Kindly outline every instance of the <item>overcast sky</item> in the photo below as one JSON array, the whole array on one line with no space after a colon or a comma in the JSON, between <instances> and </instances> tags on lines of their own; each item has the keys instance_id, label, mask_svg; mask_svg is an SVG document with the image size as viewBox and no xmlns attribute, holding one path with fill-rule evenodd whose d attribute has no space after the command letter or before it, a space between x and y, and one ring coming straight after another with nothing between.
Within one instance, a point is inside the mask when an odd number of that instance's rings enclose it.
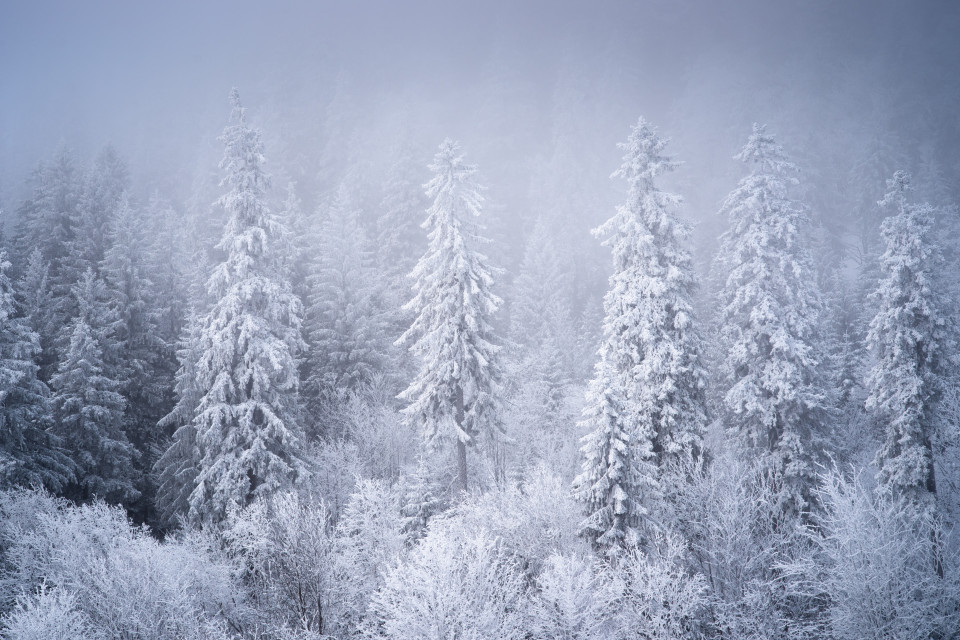
<instances>
[{"instance_id":1,"label":"overcast sky","mask_svg":"<svg viewBox=\"0 0 960 640\"><path fill-rule=\"evenodd\" d=\"M585 130L601 149L610 149L610 171L619 157L612 145L641 113L662 126L694 165L732 156L731 141L747 134L746 123L761 119L789 129L779 118L823 120L826 129L840 125L823 115L838 98L850 101L842 109L870 109L871 87L891 86L930 93L930 107L956 131L959 108L945 109L960 76L960 3L947 1L694 1L326 2L166 2L5 0L0 6L0 200L9 210L22 195L22 182L30 169L64 143L85 158L110 141L130 160L134 173L166 172L171 165L197 165L198 149L215 138L226 118L228 89L239 86L255 122L275 124L275 135L295 140L297 128L310 129L322 116L338 82L346 86L357 118L380 119L403 98L403 110L432 139L442 134L462 138L490 165L499 156L479 115L493 111L482 92L494 75L503 79L497 136L515 132L534 155L546 148L548 108L555 101L559 76L571 68L593 121ZM861 85L845 89L851 83L849 69L872 69ZM752 99L757 87L768 87L762 99Z\"/></svg>"}]
</instances>

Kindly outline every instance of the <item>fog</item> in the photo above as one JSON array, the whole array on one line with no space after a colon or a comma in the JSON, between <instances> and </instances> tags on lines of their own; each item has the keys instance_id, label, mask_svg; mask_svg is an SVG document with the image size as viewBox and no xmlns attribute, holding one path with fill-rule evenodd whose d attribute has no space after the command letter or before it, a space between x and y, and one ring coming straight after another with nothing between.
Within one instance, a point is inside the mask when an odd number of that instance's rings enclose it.
<instances>
[{"instance_id":1,"label":"fog","mask_svg":"<svg viewBox=\"0 0 960 640\"><path fill-rule=\"evenodd\" d=\"M483 639L955 638L960 627L960 107L960 2L891 0L291 1L0 1L0 638L145 638L156 640Z\"/></svg>"},{"instance_id":2,"label":"fog","mask_svg":"<svg viewBox=\"0 0 960 640\"><path fill-rule=\"evenodd\" d=\"M842 182L879 146L911 167L934 161L946 175L957 173L960 9L952 2L581 2L408 2L158 3L13 1L0 10L0 201L8 215L25 196L24 181L33 167L63 144L85 159L110 142L130 164L135 191L143 195L156 188L175 201L190 201L199 175L214 171L220 148L215 141L227 113L226 92L238 86L253 122L263 129L271 173L296 180L303 199L311 204L356 162L380 171L390 148L401 140L417 145L425 162L445 135L458 139L489 179L490 197L509 210L511 219L528 221L543 204L531 201L531 182L544 162L565 146L576 160L577 184L558 184L557 202L581 202L584 229L606 216L618 188L606 178L620 160L615 146L640 114L660 127L685 165L677 175L688 216L709 221L738 168L729 160L755 120L769 125L811 180L812 198L833 217L849 211Z\"/></svg>"}]
</instances>

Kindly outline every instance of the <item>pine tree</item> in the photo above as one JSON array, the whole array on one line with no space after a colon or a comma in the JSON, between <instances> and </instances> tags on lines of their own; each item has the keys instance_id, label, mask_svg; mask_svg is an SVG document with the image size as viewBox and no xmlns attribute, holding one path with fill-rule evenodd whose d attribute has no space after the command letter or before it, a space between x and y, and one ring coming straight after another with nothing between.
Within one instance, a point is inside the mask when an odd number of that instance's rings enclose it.
<instances>
[{"instance_id":1,"label":"pine tree","mask_svg":"<svg viewBox=\"0 0 960 640\"><path fill-rule=\"evenodd\" d=\"M199 385L198 364L203 354L201 340L201 318L196 314L191 314L183 333L177 352L179 366L175 380L176 403L170 412L158 421L158 427L170 434L169 444L154 466L156 489L156 508L166 522L172 524L179 518L187 516L190 508L190 495L197 485L197 476L199 472L200 452L195 421L197 410L203 394Z\"/></svg>"},{"instance_id":2,"label":"pine tree","mask_svg":"<svg viewBox=\"0 0 960 640\"><path fill-rule=\"evenodd\" d=\"M315 262L308 282L310 290L309 306L306 313L308 342L307 371L305 394L309 399L308 407L312 415L318 416L326 405L340 393L355 391L371 379L372 375L383 368L387 347L383 342L384 330L373 271L373 255L347 190L342 185L321 226Z\"/></svg>"},{"instance_id":3,"label":"pine tree","mask_svg":"<svg viewBox=\"0 0 960 640\"><path fill-rule=\"evenodd\" d=\"M822 305L809 255L801 235L809 224L805 210L788 196L789 187L799 182L791 175L796 169L762 125L755 125L747 143L736 158L752 166L752 170L727 197L720 212L730 217L731 227L722 238L720 262L726 269L726 280L720 295L721 341L728 355L723 367L726 386L724 401L728 431L744 449L759 457L765 472L778 488L781 512L799 513L808 508L814 477L814 461L824 446L827 402L817 348Z\"/></svg>"},{"instance_id":4,"label":"pine tree","mask_svg":"<svg viewBox=\"0 0 960 640\"><path fill-rule=\"evenodd\" d=\"M221 138L226 150L221 166L226 175L220 184L228 189L218 202L230 215L218 248L226 255L208 281L208 291L216 302L206 316L201 334L202 355L196 368L202 394L194 421L201 452L197 485L189 498L192 518L220 522L232 508L245 507L258 497L265 497L291 485L307 473L302 458L303 436L296 419L298 383L296 356L301 347L300 330L301 302L291 291L279 245L284 235L283 225L270 212L265 201L269 180L263 169L264 160L260 132L249 126L237 91L233 89L231 121Z\"/></svg>"},{"instance_id":5,"label":"pine tree","mask_svg":"<svg viewBox=\"0 0 960 640\"><path fill-rule=\"evenodd\" d=\"M164 369L167 346L159 336L159 311L154 305L156 298L153 283L148 279L146 259L148 247L144 232L144 222L122 194L107 238L110 242L101 269L107 288L109 304L115 317L114 336L118 369L122 371L123 384L120 390L125 400L125 414L124 429L129 439L138 452L138 488L144 499L136 508L136 517L144 519L150 510L154 489L150 472L160 453L160 439L157 423L167 412L167 390L173 373Z\"/></svg>"},{"instance_id":6,"label":"pine tree","mask_svg":"<svg viewBox=\"0 0 960 640\"><path fill-rule=\"evenodd\" d=\"M417 312L417 317L397 343L413 342L410 350L421 358L420 372L399 398L409 404L402 411L409 422L422 428L426 441L433 445L452 442L456 447L458 482L461 491L467 491L467 447L475 444L480 435L495 436L500 430L496 401L500 378L499 348L493 341L490 319L502 302L492 293L493 275L485 257L471 246L482 241L471 218L480 216L483 199L480 187L474 183L475 166L466 164L459 144L446 138L429 169L435 173L426 186L426 194L434 199L423 227L428 230L429 248L412 271L414 298L404 307Z\"/></svg>"},{"instance_id":7,"label":"pine tree","mask_svg":"<svg viewBox=\"0 0 960 640\"><path fill-rule=\"evenodd\" d=\"M78 277L88 268L92 268L97 276L110 242L110 233L121 204L121 200L129 185L128 173L125 162L120 158L112 146L107 146L100 151L82 184L77 206L72 218L73 237L69 245L66 261L67 269Z\"/></svg>"},{"instance_id":8,"label":"pine tree","mask_svg":"<svg viewBox=\"0 0 960 640\"><path fill-rule=\"evenodd\" d=\"M32 175L33 191L31 199L24 203L17 212L19 218L16 235L17 244L25 253L39 247L49 267L52 286L62 285L60 266L74 237L73 223L77 215L80 195L80 183L72 154L65 148L61 148L50 163L40 165ZM57 295L69 296L71 282L67 284L65 290L56 290Z\"/></svg>"},{"instance_id":9,"label":"pine tree","mask_svg":"<svg viewBox=\"0 0 960 640\"><path fill-rule=\"evenodd\" d=\"M543 340L551 328L548 323L549 317L543 312L550 307L560 314L566 302L563 298L572 287L563 266L562 255L557 249L543 218L538 217L527 241L517 277L513 284L513 294L510 307L510 321L512 340L530 346L536 345Z\"/></svg>"},{"instance_id":10,"label":"pine tree","mask_svg":"<svg viewBox=\"0 0 960 640\"><path fill-rule=\"evenodd\" d=\"M587 518L580 526L580 534L591 538L597 549L612 557L617 555L625 548L637 547L640 543L642 518L649 512L641 502L643 492L650 489L649 480L656 472L650 460L653 452L635 439L629 422L624 389L615 387L617 376L612 363L602 358L597 364L594 377L590 382L584 410L584 423L594 429L581 440L581 450L584 456L581 473L574 479L574 497L585 505Z\"/></svg>"},{"instance_id":11,"label":"pine tree","mask_svg":"<svg viewBox=\"0 0 960 640\"><path fill-rule=\"evenodd\" d=\"M21 311L31 330L38 335L40 350L35 359L39 366L39 378L46 383L52 378L57 365L56 340L63 320L60 314L50 286L48 266L39 247L35 247L29 255L26 268L18 284Z\"/></svg>"},{"instance_id":12,"label":"pine tree","mask_svg":"<svg viewBox=\"0 0 960 640\"><path fill-rule=\"evenodd\" d=\"M415 265L416 257L425 241L424 233L420 226L420 215L430 205L424 193L420 173L423 169L414 160L411 146L405 145L400 148L396 161L390 167L383 189L384 195L380 205L381 213L377 220L377 256L378 270L388 283L390 292L403 292L409 287L407 276ZM397 308L403 303L397 300Z\"/></svg>"},{"instance_id":13,"label":"pine tree","mask_svg":"<svg viewBox=\"0 0 960 640\"><path fill-rule=\"evenodd\" d=\"M117 503L134 501L139 495L134 486L136 452L124 433L124 399L120 392L124 381L118 377L109 354L115 349L112 333L115 321L107 304L105 286L89 269L74 289L79 313L69 326L70 342L51 382L57 424L55 432L63 440L76 466L76 481L65 491L69 497L84 501L97 498Z\"/></svg>"},{"instance_id":14,"label":"pine tree","mask_svg":"<svg viewBox=\"0 0 960 640\"><path fill-rule=\"evenodd\" d=\"M641 117L624 145L623 165L613 176L627 179L629 189L627 202L618 208L616 214L593 232L612 248L614 270L604 302L605 315L599 364L590 390L583 424L593 430L583 441L583 471L574 483L577 496L586 503L588 516L582 531L608 552L629 541L642 522L658 492L661 467L671 460L699 455L705 422L701 340L695 326L691 299L695 283L691 256L683 245L690 231L672 212L680 202L679 197L659 190L654 180L678 164L663 153L667 142Z\"/></svg>"},{"instance_id":15,"label":"pine tree","mask_svg":"<svg viewBox=\"0 0 960 640\"><path fill-rule=\"evenodd\" d=\"M35 361L40 353L39 338L23 317L17 317L12 285L6 271L10 268L5 251L0 251L0 488L16 485L27 487L41 486L58 493L72 477L72 463L60 448L61 441L50 431L53 423L48 388L38 377L39 368Z\"/></svg>"},{"instance_id":16,"label":"pine tree","mask_svg":"<svg viewBox=\"0 0 960 640\"><path fill-rule=\"evenodd\" d=\"M939 248L933 234L933 210L929 205L909 203L908 195L912 189L909 174L898 170L887 183L888 190L880 205L894 212L882 223L881 232L886 248L881 257L882 279L874 295L877 312L870 325L866 341L877 359L869 375L867 406L884 426L883 442L876 456L879 485L883 491L907 498L920 506L931 508L937 492L933 446L937 436L937 402L945 389L948 346L946 323L940 312L940 297L934 285L935 270L940 261Z\"/></svg>"}]
</instances>

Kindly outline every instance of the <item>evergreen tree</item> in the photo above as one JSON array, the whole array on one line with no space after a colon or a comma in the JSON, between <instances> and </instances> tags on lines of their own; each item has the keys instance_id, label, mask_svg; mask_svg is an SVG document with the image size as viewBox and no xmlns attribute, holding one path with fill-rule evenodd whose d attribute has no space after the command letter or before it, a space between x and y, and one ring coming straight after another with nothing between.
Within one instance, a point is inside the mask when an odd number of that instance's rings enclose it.
<instances>
[{"instance_id":1,"label":"evergreen tree","mask_svg":"<svg viewBox=\"0 0 960 640\"><path fill-rule=\"evenodd\" d=\"M105 286L89 269L74 289L79 313L69 326L70 341L51 383L54 393L55 416L57 423L55 433L63 439L76 467L76 481L65 491L68 497L84 501L99 498L116 503L134 501L139 495L134 486L136 452L124 433L125 401L120 392L124 381L119 378L109 355L114 349L112 333L115 321L107 304Z\"/></svg>"},{"instance_id":2,"label":"evergreen tree","mask_svg":"<svg viewBox=\"0 0 960 640\"><path fill-rule=\"evenodd\" d=\"M510 306L510 322L512 339L516 342L530 346L539 344L554 327L550 326L550 317L544 313L547 308L563 315L566 304L563 298L572 287L563 266L562 257L553 240L542 217L538 217L527 241L517 277L513 284L513 294ZM564 322L569 323L569 318Z\"/></svg>"},{"instance_id":3,"label":"evergreen tree","mask_svg":"<svg viewBox=\"0 0 960 640\"><path fill-rule=\"evenodd\" d=\"M940 261L939 248L933 234L933 209L928 205L908 202L911 187L909 174L898 170L887 183L888 191L879 205L894 211L882 224L881 231L886 248L881 257L882 279L874 295L877 312L870 324L867 341L876 359L869 376L867 405L883 426L883 441L876 457L879 485L883 491L907 498L920 506L931 508L937 492L933 448L937 435L936 425L938 404L946 385L948 342L945 320L941 315L939 295L935 288L935 269Z\"/></svg>"},{"instance_id":4,"label":"evergreen tree","mask_svg":"<svg viewBox=\"0 0 960 640\"><path fill-rule=\"evenodd\" d=\"M383 198L380 205L381 213L377 220L377 255L378 271L388 284L388 292L398 292L398 299L409 286L407 278L416 263L416 257L426 240L420 225L420 216L429 205L422 186L423 180L420 175L422 168L414 160L410 145L402 145L396 160L390 167L383 188ZM396 299L397 313L404 300Z\"/></svg>"},{"instance_id":5,"label":"evergreen tree","mask_svg":"<svg viewBox=\"0 0 960 640\"><path fill-rule=\"evenodd\" d=\"M88 268L92 268L97 276L109 244L114 220L121 205L121 198L129 186L128 172L125 164L112 146L106 146L97 156L92 167L83 181L76 209L72 219L73 235L66 258L66 268L78 278Z\"/></svg>"},{"instance_id":6,"label":"evergreen tree","mask_svg":"<svg viewBox=\"0 0 960 640\"><path fill-rule=\"evenodd\" d=\"M60 448L60 441L51 433L52 419L48 388L38 377L38 367L36 360L40 353L39 339L26 320L17 316L12 284L6 272L10 266L5 251L0 251L0 488L15 485L27 487L43 486L51 491L60 492L72 475L71 463Z\"/></svg>"},{"instance_id":7,"label":"evergreen tree","mask_svg":"<svg viewBox=\"0 0 960 640\"><path fill-rule=\"evenodd\" d=\"M373 271L373 255L347 190L342 185L321 226L313 269L308 281L310 287L309 306L306 313L309 351L306 361L308 374L304 385L311 415L317 416L339 393L356 391L383 367L387 346L383 342L384 330Z\"/></svg>"},{"instance_id":8,"label":"evergreen tree","mask_svg":"<svg viewBox=\"0 0 960 640\"><path fill-rule=\"evenodd\" d=\"M587 506L588 516L582 531L605 551L626 542L656 499L662 466L671 460L699 455L705 422L701 339L695 327L691 299L695 284L691 256L683 245L690 231L671 211L680 203L680 197L661 191L654 181L677 164L663 153L666 143L642 117L624 145L623 165L613 176L628 180L628 201L617 209L616 214L593 232L612 249L614 269L604 301L605 316L600 356L584 415L584 425L594 431L583 440L583 472L575 481L576 494Z\"/></svg>"},{"instance_id":9,"label":"evergreen tree","mask_svg":"<svg viewBox=\"0 0 960 640\"><path fill-rule=\"evenodd\" d=\"M32 175L33 191L31 199L24 203L18 211L18 222L16 234L17 244L25 253L39 248L50 269L51 284L58 296L69 296L72 282L67 283L63 289L56 289L66 280L61 278L61 264L67 253L67 248L74 239L74 226L80 197L80 182L72 154L65 148L61 148L50 163L40 165Z\"/></svg>"},{"instance_id":10,"label":"evergreen tree","mask_svg":"<svg viewBox=\"0 0 960 640\"><path fill-rule=\"evenodd\" d=\"M426 186L426 194L434 199L423 227L428 230L429 248L412 271L414 298L404 307L417 312L417 317L397 343L413 342L410 350L421 358L420 372L399 398L408 403L403 412L407 420L421 428L429 444L454 443L456 447L458 483L461 491L467 490L467 449L482 434L494 437L500 430L496 401L500 378L499 348L493 341L490 318L502 301L492 293L493 273L485 257L471 246L483 241L470 218L480 216L483 199L480 187L474 183L475 166L466 164L459 144L446 138L429 169L435 173Z\"/></svg>"},{"instance_id":11,"label":"evergreen tree","mask_svg":"<svg viewBox=\"0 0 960 640\"><path fill-rule=\"evenodd\" d=\"M158 421L158 427L170 435L169 445L154 466L156 477L156 508L162 519L171 524L179 517L186 517L190 508L190 495L196 486L200 460L200 451L195 422L196 415L203 393L199 385L198 365L203 354L201 339L201 317L192 313L186 326L177 351L179 366L175 380L176 403L170 412Z\"/></svg>"},{"instance_id":12,"label":"evergreen tree","mask_svg":"<svg viewBox=\"0 0 960 640\"><path fill-rule=\"evenodd\" d=\"M160 439L157 423L167 412L167 390L171 379L163 368L166 346L159 336L159 313L155 306L154 286L147 276L147 242L144 236L144 222L122 194L109 235L110 245L106 252L101 271L106 282L109 304L116 319L113 335L118 368L122 373L123 384L120 390L125 400L125 432L138 453L138 488L146 503L137 506L137 517L146 518L154 491L150 471L159 455Z\"/></svg>"},{"instance_id":13,"label":"evergreen tree","mask_svg":"<svg viewBox=\"0 0 960 640\"><path fill-rule=\"evenodd\" d=\"M763 470L778 489L781 512L799 513L808 508L815 473L813 463L823 446L827 403L817 348L822 305L809 255L801 235L808 226L806 211L788 196L789 187L799 181L790 175L796 170L763 126L755 125L747 143L736 158L752 166L752 170L727 197L720 212L730 217L732 227L723 235L719 261L726 269L726 280L720 295L721 338L727 357L723 364L726 390L724 401L728 431L744 449L761 458Z\"/></svg>"},{"instance_id":14,"label":"evergreen tree","mask_svg":"<svg viewBox=\"0 0 960 640\"><path fill-rule=\"evenodd\" d=\"M27 266L18 284L21 311L31 330L38 335L40 349L35 359L39 366L38 377L45 382L49 382L57 367L56 341L62 321L56 302L50 287L49 270L40 248L36 247L29 255Z\"/></svg>"},{"instance_id":15,"label":"evergreen tree","mask_svg":"<svg viewBox=\"0 0 960 640\"><path fill-rule=\"evenodd\" d=\"M302 460L303 437L296 418L298 382L296 356L301 347L300 330L301 303L291 290L280 252L284 226L270 212L265 201L269 180L263 169L264 160L260 132L249 126L237 91L233 89L231 121L221 138L226 150L221 166L226 175L220 184L228 189L218 202L230 215L218 248L226 255L208 281L208 291L216 302L203 321L197 376L202 394L194 421L202 457L198 466L197 486L189 497L192 517L219 523L232 508L248 506L255 498L268 496L304 477L306 470Z\"/></svg>"},{"instance_id":16,"label":"evergreen tree","mask_svg":"<svg viewBox=\"0 0 960 640\"><path fill-rule=\"evenodd\" d=\"M584 424L594 429L581 440L583 457L582 471L574 480L574 496L586 506L587 518L580 526L580 534L591 538L596 548L611 556L616 556L625 548L639 546L641 520L649 512L641 502L643 492L652 488L648 483L656 471L651 462L652 451L639 447L629 422L625 389L614 386L618 379L613 363L602 357L596 366L594 378L590 382L584 410Z\"/></svg>"}]
</instances>

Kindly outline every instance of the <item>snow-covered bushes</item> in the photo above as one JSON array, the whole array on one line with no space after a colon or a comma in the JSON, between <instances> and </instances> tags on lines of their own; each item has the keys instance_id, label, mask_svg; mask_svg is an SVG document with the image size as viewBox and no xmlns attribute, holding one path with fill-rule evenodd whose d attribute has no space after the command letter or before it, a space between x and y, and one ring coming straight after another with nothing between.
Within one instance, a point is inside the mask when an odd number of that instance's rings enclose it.
<instances>
[{"instance_id":1,"label":"snow-covered bushes","mask_svg":"<svg viewBox=\"0 0 960 640\"><path fill-rule=\"evenodd\" d=\"M646 640L692 640L702 637L709 605L707 582L702 575L690 572L685 566L683 545L677 538L658 539L649 554L632 553L622 560L615 574L615 602L621 603L616 616L619 626L616 638L636 638Z\"/></svg>"},{"instance_id":2,"label":"snow-covered bushes","mask_svg":"<svg viewBox=\"0 0 960 640\"><path fill-rule=\"evenodd\" d=\"M809 627L816 603L790 584L780 567L807 553L811 543L799 518L782 512L777 506L777 492L759 464L748 464L728 454L713 460L710 465L694 465L686 469L687 480L671 497L670 508L663 513L665 527L688 542L689 553L686 560L689 569L704 576L710 591L710 622L722 636L759 640L769 638L809 637Z\"/></svg>"},{"instance_id":3,"label":"snow-covered bushes","mask_svg":"<svg viewBox=\"0 0 960 640\"><path fill-rule=\"evenodd\" d=\"M443 520L432 523L428 534L407 560L388 573L384 585L373 597L365 632L372 638L443 640L454 638L465 640L518 640L525 637L526 580L516 558L504 550L503 545L483 532L463 537L463 530L450 521Z\"/></svg>"},{"instance_id":4,"label":"snow-covered bushes","mask_svg":"<svg viewBox=\"0 0 960 640\"><path fill-rule=\"evenodd\" d=\"M815 553L789 567L801 580L805 590L822 598L828 604L823 626L838 640L946 638L960 629L960 579L956 554L945 552L945 536L941 526L929 513L918 509L907 500L875 496L859 475L849 480L834 470L823 477L819 496L824 508L816 529L810 529L809 538L815 545Z\"/></svg>"},{"instance_id":5,"label":"snow-covered bushes","mask_svg":"<svg viewBox=\"0 0 960 640\"><path fill-rule=\"evenodd\" d=\"M332 567L335 550L329 515L323 503L307 497L285 494L268 501L259 501L245 509L231 515L223 534L229 554L233 557L252 606L256 612L258 627L284 630L322 634L343 614L343 604Z\"/></svg>"},{"instance_id":6,"label":"snow-covered bushes","mask_svg":"<svg viewBox=\"0 0 960 640\"><path fill-rule=\"evenodd\" d=\"M499 540L512 553L522 559L531 575L538 573L543 562L552 555L559 553L584 552L588 549L586 542L576 536L576 528L582 517L579 505L572 499L568 486L563 480L541 466L529 471L527 482L498 491L476 496L464 502L446 517L451 520L450 526L460 527L466 532L484 532L489 536Z\"/></svg>"},{"instance_id":7,"label":"snow-covered bushes","mask_svg":"<svg viewBox=\"0 0 960 640\"><path fill-rule=\"evenodd\" d=\"M556 554L549 557L536 581L537 592L529 607L530 628L536 638L547 640L589 640L611 636L616 625L612 615L617 590L612 580L612 572L602 571L593 560L577 555L564 555Z\"/></svg>"},{"instance_id":8,"label":"snow-covered bushes","mask_svg":"<svg viewBox=\"0 0 960 640\"><path fill-rule=\"evenodd\" d=\"M76 595L60 589L48 589L44 583L35 594L24 594L19 598L13 611L0 622L3 629L1 637L7 640L75 640L79 638L86 640L98 640L103 637L92 629L87 618L78 608Z\"/></svg>"},{"instance_id":9,"label":"snow-covered bushes","mask_svg":"<svg viewBox=\"0 0 960 640\"><path fill-rule=\"evenodd\" d=\"M235 616L236 596L228 565L214 561L198 540L170 541L162 544L151 537L146 530L130 526L122 509L98 503L76 507L35 491L0 492L0 546L3 550L3 591L6 596L20 598L7 621L8 637L30 637L28 629L70 629L86 624L94 636L151 640L225 637L228 620Z\"/></svg>"}]
</instances>

